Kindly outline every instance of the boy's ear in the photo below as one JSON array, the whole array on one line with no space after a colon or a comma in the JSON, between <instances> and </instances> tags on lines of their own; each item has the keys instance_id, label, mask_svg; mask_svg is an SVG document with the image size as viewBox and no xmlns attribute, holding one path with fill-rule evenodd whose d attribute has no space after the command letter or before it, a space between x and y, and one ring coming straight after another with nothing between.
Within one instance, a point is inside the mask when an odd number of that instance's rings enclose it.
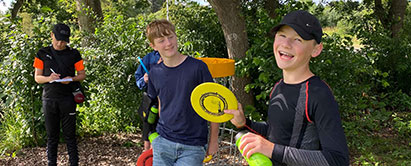
<instances>
[{"instance_id":1,"label":"boy's ear","mask_svg":"<svg viewBox=\"0 0 411 166\"><path fill-rule=\"evenodd\" d=\"M314 47L313 51L311 55L312 57L316 57L319 56L323 49L323 43L321 42L320 44L316 44Z\"/></svg>"},{"instance_id":2,"label":"boy's ear","mask_svg":"<svg viewBox=\"0 0 411 166\"><path fill-rule=\"evenodd\" d=\"M156 52L157 50L155 48L154 44L150 42L149 45L149 46L155 50Z\"/></svg>"}]
</instances>

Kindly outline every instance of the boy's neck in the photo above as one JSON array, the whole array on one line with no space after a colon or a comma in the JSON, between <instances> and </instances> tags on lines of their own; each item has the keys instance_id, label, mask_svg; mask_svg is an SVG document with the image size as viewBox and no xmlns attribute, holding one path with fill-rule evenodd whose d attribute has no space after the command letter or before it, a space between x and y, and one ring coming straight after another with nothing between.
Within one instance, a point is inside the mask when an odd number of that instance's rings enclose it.
<instances>
[{"instance_id":1,"label":"boy's neck","mask_svg":"<svg viewBox=\"0 0 411 166\"><path fill-rule=\"evenodd\" d=\"M309 70L305 72L298 72L300 73L294 72L288 72L283 70L283 81L288 84L298 84L308 79L313 76L315 75Z\"/></svg>"},{"instance_id":2,"label":"boy's neck","mask_svg":"<svg viewBox=\"0 0 411 166\"><path fill-rule=\"evenodd\" d=\"M180 54L182 53L178 53L177 55L170 57L162 57L164 65L166 65L168 67L175 67L181 64L185 60L187 56L185 55Z\"/></svg>"}]
</instances>

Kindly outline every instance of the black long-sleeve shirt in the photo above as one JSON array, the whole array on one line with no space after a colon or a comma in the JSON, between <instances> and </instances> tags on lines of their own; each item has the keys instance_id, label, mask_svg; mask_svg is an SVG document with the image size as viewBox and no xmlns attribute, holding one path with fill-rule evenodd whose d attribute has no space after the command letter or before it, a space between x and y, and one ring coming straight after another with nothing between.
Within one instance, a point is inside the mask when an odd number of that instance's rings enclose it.
<instances>
[{"instance_id":1,"label":"black long-sleeve shirt","mask_svg":"<svg viewBox=\"0 0 411 166\"><path fill-rule=\"evenodd\" d=\"M252 122L247 119L247 125L261 134L275 144L271 159L274 165L349 165L348 149L344 132L342 126L337 104L331 91L326 83L322 81L319 77L314 76L303 82L298 84L287 84L282 81L276 84L271 93L269 105L267 122Z\"/></svg>"}]
</instances>

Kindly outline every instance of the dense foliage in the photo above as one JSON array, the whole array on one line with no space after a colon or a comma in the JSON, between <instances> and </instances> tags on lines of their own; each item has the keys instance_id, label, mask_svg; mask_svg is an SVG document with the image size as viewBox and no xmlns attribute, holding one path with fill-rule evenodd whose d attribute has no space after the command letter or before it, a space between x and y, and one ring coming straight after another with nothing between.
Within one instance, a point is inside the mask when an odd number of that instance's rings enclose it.
<instances>
[{"instance_id":1,"label":"dense foliage","mask_svg":"<svg viewBox=\"0 0 411 166\"><path fill-rule=\"evenodd\" d=\"M392 38L390 34L372 14L370 7L359 2L333 2L329 4L317 5L309 1L285 1L276 11L279 16L275 19L269 18L262 1L242 1L242 13L246 21L248 38L250 46L245 58L236 61L236 74L250 76L253 80L251 84L247 85L245 90L253 90L256 102L255 106L247 106L245 113L255 120L264 120L266 115L268 96L273 86L282 76L281 70L277 67L272 51L273 39L269 32L271 27L279 22L282 16L290 11L300 9L308 10L316 15L326 27L338 29L335 33L326 30L323 40L324 48L322 55L311 60L311 70L329 84L339 104L344 127L354 165L381 164L409 165L411 160L408 140L411 135L411 119L410 115L411 101L410 66L411 44L411 5L408 5L403 29L398 38ZM45 141L44 121L41 110L41 94L42 86L35 83L33 76L33 59L38 49L50 44L50 32L52 23L63 22L69 24L73 31L70 46L79 49L85 61L87 77L83 84L86 89L87 101L78 107L78 135L97 135L106 132L139 132L140 120L136 113L140 102L141 92L135 85L134 72L138 66L137 57L141 57L152 50L148 45L145 35L145 27L153 18L165 18L167 12L165 8L156 13L149 14L147 1L124 1L103 3L104 17L93 35L96 40L90 47L80 47L80 41L84 34L80 33L76 21L75 7L71 1L58 1L38 4L29 4L23 8L27 15L20 15L18 20L10 21L7 15L0 18L0 155L13 155L22 147L44 145ZM185 55L212 57L227 57L223 33L214 11L209 7L183 1L169 5L169 18L176 26L180 49ZM386 151L392 152L388 157ZM63 7L56 8L56 4Z\"/></svg>"}]
</instances>

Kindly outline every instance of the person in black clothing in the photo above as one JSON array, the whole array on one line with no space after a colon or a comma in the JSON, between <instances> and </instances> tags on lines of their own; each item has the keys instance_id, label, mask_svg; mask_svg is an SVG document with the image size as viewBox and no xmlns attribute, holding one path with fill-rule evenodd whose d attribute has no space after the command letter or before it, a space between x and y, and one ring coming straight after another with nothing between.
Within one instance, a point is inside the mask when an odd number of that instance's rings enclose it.
<instances>
[{"instance_id":1,"label":"person in black clothing","mask_svg":"<svg viewBox=\"0 0 411 166\"><path fill-rule=\"evenodd\" d=\"M42 107L45 118L45 124L47 132L47 150L48 166L57 165L57 153L61 123L65 140L67 144L67 148L69 156L70 166L78 165L79 159L76 138L76 105L73 94L73 86L76 81L83 81L86 77L83 61L79 52L75 49L68 47L70 32L70 28L64 24L55 24L51 33L52 46L41 48L36 54L33 65L35 69L34 77L36 82L40 84L44 84L42 98Z\"/></svg>"},{"instance_id":2,"label":"person in black clothing","mask_svg":"<svg viewBox=\"0 0 411 166\"><path fill-rule=\"evenodd\" d=\"M240 143L240 147L243 151L243 155L248 157L257 152L264 154L272 160L273 165L330 165L334 166L339 165L349 165L349 155L345 135L342 126L337 104L331 91L328 85L310 71L309 64L311 57L317 57L321 52L323 48L321 40L323 34L321 26L316 17L305 11L300 10L291 12L285 16L279 25L274 27L272 31L275 35L273 49L277 65L283 71L283 78L273 87L270 97L268 112L268 117L266 122L254 122L245 118L241 104L239 104L239 110L225 110L225 113L233 114L234 118L230 121L238 128L247 128L255 133L249 133L243 136Z\"/></svg>"}]
</instances>

